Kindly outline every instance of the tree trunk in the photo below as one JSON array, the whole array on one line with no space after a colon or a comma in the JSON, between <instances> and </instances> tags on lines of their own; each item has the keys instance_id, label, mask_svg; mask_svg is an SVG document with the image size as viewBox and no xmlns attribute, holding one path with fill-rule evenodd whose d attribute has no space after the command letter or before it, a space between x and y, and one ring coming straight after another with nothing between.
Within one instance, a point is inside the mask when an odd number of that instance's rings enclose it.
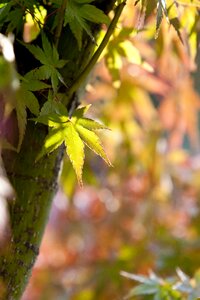
<instances>
[{"instance_id":1,"label":"tree trunk","mask_svg":"<svg viewBox=\"0 0 200 300\"><path fill-rule=\"evenodd\" d=\"M2 260L1 273L7 285L5 299L19 299L24 289L31 271L32 267L39 252L39 247L49 213L51 202L57 188L57 180L63 153L63 147L54 153L47 157L37 163L34 162L38 152L40 151L46 132L46 128L37 126L29 122L27 128L25 138L20 153L15 157L10 158L6 165L9 177L16 191L17 197L11 208L11 220L12 234L11 245L6 257Z\"/></svg>"},{"instance_id":2,"label":"tree trunk","mask_svg":"<svg viewBox=\"0 0 200 300\"><path fill-rule=\"evenodd\" d=\"M29 278L34 263L39 251L40 242L47 222L52 200L55 194L57 187L57 182L63 155L64 147L62 146L52 154L35 163L35 159L43 144L47 131L46 126L35 125L34 122L28 121L25 135L21 149L19 154L11 153L5 155L4 162L8 176L16 192L16 200L11 204L10 211L12 237L9 249L1 259L0 264L0 274L6 288L5 296L0 295L0 299L11 300L15 300L20 299ZM61 57L69 60L63 73L65 82L70 85L76 78L78 74L85 66L92 55L95 44L86 34L83 43L83 49L79 51L76 41L69 29L64 29L58 47ZM106 14L113 6L115 1L111 0L98 0L95 2ZM94 36L96 36L100 27L95 25L93 29ZM18 66L21 64L20 58L20 54L16 53ZM73 100L69 99L68 107L72 105ZM27 59L25 57L21 57L22 62Z\"/></svg>"}]
</instances>

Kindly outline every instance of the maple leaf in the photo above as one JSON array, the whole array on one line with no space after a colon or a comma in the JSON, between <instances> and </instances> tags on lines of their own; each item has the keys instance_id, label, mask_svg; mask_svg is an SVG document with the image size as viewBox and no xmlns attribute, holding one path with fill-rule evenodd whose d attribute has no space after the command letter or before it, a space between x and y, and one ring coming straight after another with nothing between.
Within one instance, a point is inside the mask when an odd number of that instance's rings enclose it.
<instances>
[{"instance_id":1,"label":"maple leaf","mask_svg":"<svg viewBox=\"0 0 200 300\"><path fill-rule=\"evenodd\" d=\"M94 131L101 129L107 129L107 127L93 120L88 118L84 118L84 113L90 108L87 106L77 109L74 113L71 118L69 117L66 109L63 104L57 102L50 96L48 100L44 105L39 116L31 120L50 126L49 134L47 135L43 146L41 151L36 159L37 162L42 156L50 153L56 149L62 144L64 143L66 147L66 152L71 162L77 176L78 181L81 186L82 184L82 171L84 163L85 154L84 153L84 144L88 147L94 152L105 160L108 165L112 165L111 164L102 146L99 138Z\"/></svg>"},{"instance_id":2,"label":"maple leaf","mask_svg":"<svg viewBox=\"0 0 200 300\"><path fill-rule=\"evenodd\" d=\"M29 72L29 76L36 78L34 79L42 80L46 80L51 79L51 82L54 93L56 93L58 88L59 81L63 83L65 85L64 79L58 70L59 69L63 67L67 62L66 60L60 59L59 60L59 55L55 46L50 43L44 33L42 33L42 45L43 49L42 50L39 46L23 44L34 56L37 60L39 60L42 65L42 66L33 70Z\"/></svg>"},{"instance_id":3,"label":"maple leaf","mask_svg":"<svg viewBox=\"0 0 200 300\"><path fill-rule=\"evenodd\" d=\"M37 116L39 113L39 104L37 99L33 92L49 88L49 85L36 79L30 78L30 74L26 74L24 77L20 76L21 81L20 86L16 93L16 99L15 108L17 116L19 133L18 150L19 152L22 143L26 127L27 119L27 114L26 109L27 107L30 111L30 112Z\"/></svg>"},{"instance_id":4,"label":"maple leaf","mask_svg":"<svg viewBox=\"0 0 200 300\"><path fill-rule=\"evenodd\" d=\"M85 30L89 36L93 39L93 37L89 24L89 22L98 23L102 23L109 24L109 20L108 16L105 15L104 12L93 5L89 4L94 1L92 0L83 0L85 1L77 0L69 0L67 6L67 8L65 14L65 20L64 25L65 27L68 23L71 30L77 41L80 50L82 46L82 40L83 30Z\"/></svg>"}]
</instances>

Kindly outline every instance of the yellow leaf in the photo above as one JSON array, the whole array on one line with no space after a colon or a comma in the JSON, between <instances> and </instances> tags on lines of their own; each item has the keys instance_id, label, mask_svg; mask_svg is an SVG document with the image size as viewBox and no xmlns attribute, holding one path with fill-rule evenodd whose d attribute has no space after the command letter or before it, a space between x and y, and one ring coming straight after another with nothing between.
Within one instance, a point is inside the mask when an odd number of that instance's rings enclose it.
<instances>
[{"instance_id":1,"label":"yellow leaf","mask_svg":"<svg viewBox=\"0 0 200 300\"><path fill-rule=\"evenodd\" d=\"M72 164L77 176L78 181L81 186L82 186L82 172L84 161L85 156L84 155L84 144L76 130L72 122L69 122L68 125L65 130L65 139L66 151Z\"/></svg>"}]
</instances>

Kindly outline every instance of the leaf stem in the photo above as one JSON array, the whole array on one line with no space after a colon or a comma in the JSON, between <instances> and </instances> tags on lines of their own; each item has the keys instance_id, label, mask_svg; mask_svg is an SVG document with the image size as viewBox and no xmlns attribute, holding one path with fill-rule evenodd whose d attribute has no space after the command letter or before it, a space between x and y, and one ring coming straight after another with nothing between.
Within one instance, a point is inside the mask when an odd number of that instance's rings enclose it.
<instances>
[{"instance_id":1,"label":"leaf stem","mask_svg":"<svg viewBox=\"0 0 200 300\"><path fill-rule=\"evenodd\" d=\"M61 4L61 6L58 13L58 23L56 29L54 42L55 42L56 49L58 46L59 40L60 38L63 25L65 15L65 11L67 6L67 0L63 0Z\"/></svg>"},{"instance_id":2,"label":"leaf stem","mask_svg":"<svg viewBox=\"0 0 200 300\"><path fill-rule=\"evenodd\" d=\"M88 75L95 65L101 54L107 45L109 40L115 29L117 23L126 4L126 0L125 0L116 7L115 14L112 20L104 37L101 43L94 54L89 62L85 68L79 75L72 84L67 91L67 95L66 96L63 104L66 104L68 100L73 94L79 88L82 83L87 77Z\"/></svg>"}]
</instances>

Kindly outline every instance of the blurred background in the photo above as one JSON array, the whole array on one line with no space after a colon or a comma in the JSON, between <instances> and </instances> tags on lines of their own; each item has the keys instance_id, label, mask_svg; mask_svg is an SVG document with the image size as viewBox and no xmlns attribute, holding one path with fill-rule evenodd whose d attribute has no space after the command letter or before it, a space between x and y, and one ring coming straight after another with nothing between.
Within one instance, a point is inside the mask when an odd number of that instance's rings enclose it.
<instances>
[{"instance_id":1,"label":"blurred background","mask_svg":"<svg viewBox=\"0 0 200 300\"><path fill-rule=\"evenodd\" d=\"M91 77L84 96L81 100L83 104L92 104L88 116L100 120L112 130L100 134L105 149L114 167L109 167L89 150L86 154L86 159L83 176L84 188L79 187L73 170L67 158L64 161L59 190L54 200L38 258L28 287L22 300L44 300L48 299L93 300L122 299L134 284L119 274L122 270L138 274L147 274L150 269L163 276L172 276L178 266L190 276L200 269L200 142L199 138L200 122L199 114L200 62L197 46L200 39L199 26L199 16L195 7L187 1L176 1L177 5L171 9L171 20L174 20L174 26L169 26L167 19L163 20L159 33L156 33L155 10L147 7L145 19L139 5L135 6L133 1L129 1L114 35ZM172 16L177 9L179 19Z\"/></svg>"}]
</instances>

